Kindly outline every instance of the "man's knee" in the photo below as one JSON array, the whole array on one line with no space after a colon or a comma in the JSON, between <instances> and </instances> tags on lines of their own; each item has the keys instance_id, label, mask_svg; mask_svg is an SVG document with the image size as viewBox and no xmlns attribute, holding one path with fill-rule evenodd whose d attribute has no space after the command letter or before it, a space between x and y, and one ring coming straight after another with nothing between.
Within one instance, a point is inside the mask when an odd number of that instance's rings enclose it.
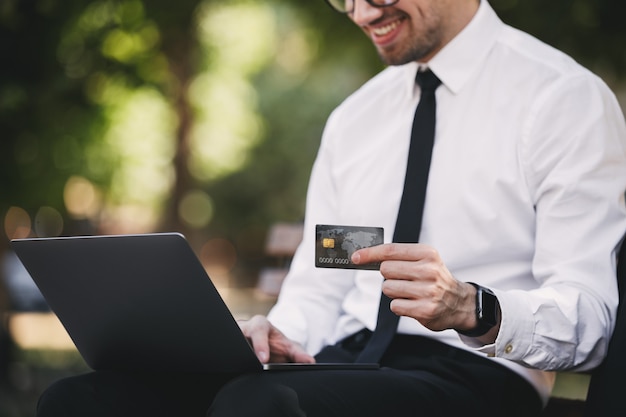
<instances>
[{"instance_id":1,"label":"man's knee","mask_svg":"<svg viewBox=\"0 0 626 417\"><path fill-rule=\"evenodd\" d=\"M245 376L232 381L223 387L215 398L207 415L215 417L224 416L250 416L261 417L265 416L280 417L306 417L300 406L297 391L271 378L266 378L262 374Z\"/></svg>"},{"instance_id":2,"label":"man's knee","mask_svg":"<svg viewBox=\"0 0 626 417\"><path fill-rule=\"evenodd\" d=\"M88 385L79 382L80 377L72 377L57 381L50 385L40 396L37 405L37 417L52 417L72 416L76 415L76 402L79 398L82 401L87 401L93 394Z\"/></svg>"},{"instance_id":3,"label":"man's knee","mask_svg":"<svg viewBox=\"0 0 626 417\"><path fill-rule=\"evenodd\" d=\"M155 416L168 415L165 410L164 403L154 392L151 386L144 384L143 380L135 378L134 375L101 371L103 372L94 372L62 379L50 385L40 396L37 406L37 417L62 416L70 417L83 416L97 417L150 415Z\"/></svg>"}]
</instances>

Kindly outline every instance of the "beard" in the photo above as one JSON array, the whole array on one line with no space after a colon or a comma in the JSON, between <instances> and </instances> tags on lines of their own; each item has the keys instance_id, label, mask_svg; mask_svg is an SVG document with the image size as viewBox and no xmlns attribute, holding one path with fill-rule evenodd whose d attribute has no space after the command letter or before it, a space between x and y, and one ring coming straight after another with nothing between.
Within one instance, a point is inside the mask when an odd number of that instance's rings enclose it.
<instances>
[{"instance_id":1,"label":"beard","mask_svg":"<svg viewBox=\"0 0 626 417\"><path fill-rule=\"evenodd\" d=\"M436 48L435 46L419 44L421 45L413 45L409 48L404 48L404 50L396 52L383 50L377 50L379 57L384 64L391 66L397 66L406 64L412 62L423 62L424 58L431 55L431 54Z\"/></svg>"},{"instance_id":2,"label":"beard","mask_svg":"<svg viewBox=\"0 0 626 417\"><path fill-rule=\"evenodd\" d=\"M440 19L436 19L432 21L428 25L422 26L423 32L419 33L411 31L409 39L402 43L385 48L377 48L377 53L384 64L392 66L403 65L412 62L423 62L425 58L431 58L441 47L442 32L440 32L441 24Z\"/></svg>"}]
</instances>

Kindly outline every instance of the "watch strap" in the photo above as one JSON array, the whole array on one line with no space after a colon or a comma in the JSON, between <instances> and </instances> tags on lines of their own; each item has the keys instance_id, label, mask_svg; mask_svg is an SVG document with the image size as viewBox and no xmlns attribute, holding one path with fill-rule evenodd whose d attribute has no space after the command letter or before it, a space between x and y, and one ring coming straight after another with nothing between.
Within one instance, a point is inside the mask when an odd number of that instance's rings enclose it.
<instances>
[{"instance_id":1,"label":"watch strap","mask_svg":"<svg viewBox=\"0 0 626 417\"><path fill-rule=\"evenodd\" d=\"M490 331L497 323L497 310L498 302L494 293L489 289L472 282L467 282L476 288L476 307L475 311L477 324L474 328L467 330L456 330L459 334L470 337L479 337Z\"/></svg>"}]
</instances>

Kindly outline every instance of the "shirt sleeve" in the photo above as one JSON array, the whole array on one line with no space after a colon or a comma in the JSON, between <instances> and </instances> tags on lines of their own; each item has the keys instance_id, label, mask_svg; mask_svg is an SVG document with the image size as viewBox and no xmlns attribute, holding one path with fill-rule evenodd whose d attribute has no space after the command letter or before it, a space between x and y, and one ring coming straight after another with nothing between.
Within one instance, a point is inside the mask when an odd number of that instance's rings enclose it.
<instances>
[{"instance_id":1,"label":"shirt sleeve","mask_svg":"<svg viewBox=\"0 0 626 417\"><path fill-rule=\"evenodd\" d=\"M330 116L326 125L319 150L312 170L308 189L303 239L296 252L288 274L283 283L277 302L268 315L268 319L289 338L303 345L309 353L315 354L325 345L329 343L342 310L342 303L347 292L353 287L354 279L344 269L338 274L335 269L316 268L314 260L315 252L315 224L330 224L337 216L337 207L336 188L332 174L332 143L337 134L335 129L339 108Z\"/></svg>"},{"instance_id":2,"label":"shirt sleeve","mask_svg":"<svg viewBox=\"0 0 626 417\"><path fill-rule=\"evenodd\" d=\"M600 364L605 354L614 325L618 300L615 257L626 228L626 211L624 207L624 192L626 188L626 131L624 117L614 96L602 81L594 76L585 74L562 79L546 89L536 99L523 133L524 141L520 157L525 167L528 188L534 202L536 215L535 250L532 268L539 287L534 290L495 291L502 308L502 324L495 346L495 356L505 358L530 367L546 370L588 370Z\"/></svg>"}]
</instances>

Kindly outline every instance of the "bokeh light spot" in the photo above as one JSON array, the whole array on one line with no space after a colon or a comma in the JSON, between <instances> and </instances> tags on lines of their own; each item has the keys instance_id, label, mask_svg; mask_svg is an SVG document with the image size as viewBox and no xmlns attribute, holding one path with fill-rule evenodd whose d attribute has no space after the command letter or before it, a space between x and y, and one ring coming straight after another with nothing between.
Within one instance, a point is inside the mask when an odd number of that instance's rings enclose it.
<instances>
[{"instance_id":1,"label":"bokeh light spot","mask_svg":"<svg viewBox=\"0 0 626 417\"><path fill-rule=\"evenodd\" d=\"M92 218L97 214L100 209L101 203L100 193L90 181L82 177L74 176L68 179L64 189L64 200L65 206L70 215L79 219Z\"/></svg>"},{"instance_id":2,"label":"bokeh light spot","mask_svg":"<svg viewBox=\"0 0 626 417\"><path fill-rule=\"evenodd\" d=\"M51 237L58 236L62 233L64 224L62 216L56 209L48 206L42 206L37 212L35 218L34 227L36 235L40 237Z\"/></svg>"},{"instance_id":3,"label":"bokeh light spot","mask_svg":"<svg viewBox=\"0 0 626 417\"><path fill-rule=\"evenodd\" d=\"M5 216L4 223L5 233L9 239L17 239L29 237L31 230L31 219L29 214L22 208L13 206L9 208Z\"/></svg>"},{"instance_id":4,"label":"bokeh light spot","mask_svg":"<svg viewBox=\"0 0 626 417\"><path fill-rule=\"evenodd\" d=\"M181 220L191 227L197 229L207 226L210 222L213 216L213 203L210 197L204 192L200 190L195 190L186 194L181 201L178 209Z\"/></svg>"}]
</instances>

